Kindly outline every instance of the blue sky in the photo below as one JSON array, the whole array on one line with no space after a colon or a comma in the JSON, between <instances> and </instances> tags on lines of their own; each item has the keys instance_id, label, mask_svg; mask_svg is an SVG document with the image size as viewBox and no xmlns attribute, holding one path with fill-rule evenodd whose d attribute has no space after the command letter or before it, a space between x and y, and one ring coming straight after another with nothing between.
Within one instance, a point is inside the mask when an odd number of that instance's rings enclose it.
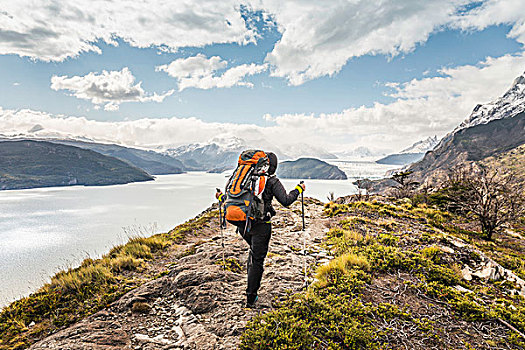
<instances>
[{"instance_id":1,"label":"blue sky","mask_svg":"<svg viewBox=\"0 0 525 350\"><path fill-rule=\"evenodd\" d=\"M59 132L79 133L57 125L56 116L71 116L104 123L123 123L145 119L185 119L193 116L198 122L194 127L207 129L194 140L179 136L180 142L203 141L213 134L212 128L219 125L222 133L231 129L231 136L254 138L267 137L278 144L284 135L300 133L326 149L345 150L364 145L378 150L399 148L434 134L441 136L467 117L474 105L498 97L511 83L513 78L524 71L522 17L500 18L489 15L512 1L461 2L445 1L453 11L445 11L441 20L434 9L404 3L377 20L390 21L399 34L368 24L373 21L354 17L356 23L338 22L337 11L357 11L352 7L338 8L340 2L327 2L334 12L314 13L321 21L308 22L310 8L298 0L294 2L297 12L277 6L270 1L260 9L235 4L211 15L203 4L199 16L214 23L193 20L195 10L176 14L190 21L182 29L170 22L161 34L144 38L137 28L122 28L106 33L99 26L89 32L71 35L68 26L39 42L33 23L14 6L4 11L11 20L6 24L0 24L0 107L6 122L0 133L24 132L40 113L54 120L51 124ZM204 64L217 55L217 67L199 76L189 64L168 70L170 63L196 57ZM110 77L120 86L104 94L86 87L101 78L103 71L116 73ZM434 94L407 95L406 86L411 82L421 88L451 91L449 95L433 102ZM410 121L420 115L448 103L445 116L430 128L428 119ZM242 75L219 87L229 69L237 67L248 70L249 64L257 73ZM187 34L183 44L162 34L172 30ZM463 72L473 69L480 74L479 85L473 88L473 79ZM28 41L18 46L7 33L16 32ZM151 145L147 140L133 140L128 136L115 142ZM374 123L399 124L399 130L378 129ZM411 117L401 105L410 103L418 108ZM88 130L83 136L94 138L109 138ZM361 20L372 28L359 33ZM187 79L188 87L180 91L180 79ZM497 81L489 89L482 86L495 77ZM436 22L429 28L423 20L425 16ZM38 15L48 16L49 6L41 9ZM228 127L229 123L245 125L237 129ZM32 117L22 115L23 108L31 111ZM476 90L463 93L461 85ZM288 141L297 143L302 137L294 136ZM406 117L388 117L405 111ZM118 97L124 93L133 94L129 99ZM69 6L89 12L73 2ZM356 127L341 128L339 122ZM363 4L361 11L374 11ZM197 33L194 47L190 38ZM201 30L211 25L210 33ZM158 14L149 14L155 22ZM308 123L318 131L308 130ZM62 77L52 83L52 77ZM74 49L77 44L85 49Z\"/></svg>"}]
</instances>

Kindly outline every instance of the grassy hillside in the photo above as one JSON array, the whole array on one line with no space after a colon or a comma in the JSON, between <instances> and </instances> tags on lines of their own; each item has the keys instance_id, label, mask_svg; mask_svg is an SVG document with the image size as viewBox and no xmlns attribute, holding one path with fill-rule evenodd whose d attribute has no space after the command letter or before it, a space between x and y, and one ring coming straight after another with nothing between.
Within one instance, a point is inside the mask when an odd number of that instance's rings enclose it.
<instances>
[{"instance_id":1,"label":"grassy hillside","mask_svg":"<svg viewBox=\"0 0 525 350\"><path fill-rule=\"evenodd\" d=\"M512 172L517 179L521 179L521 181L525 186L525 144L506 152L491 157L487 157L480 162L492 169L498 169L502 170L504 169Z\"/></svg>"},{"instance_id":2,"label":"grassy hillside","mask_svg":"<svg viewBox=\"0 0 525 350\"><path fill-rule=\"evenodd\" d=\"M491 257L509 269L508 276L513 273L525 279L525 239L521 236L499 235L494 242L482 241L477 233L468 230L468 224L448 213L423 206L413 206L408 202L391 203L382 201L358 202L347 204L326 204L325 215L334 218L324 243L334 259L312 270L316 282L306 291L292 295L269 312L252 319L242 337L241 349L497 349L523 349L525 345L525 306L524 289L499 269L499 275L483 277L469 276L465 271L476 270L479 275Z\"/></svg>"},{"instance_id":3,"label":"grassy hillside","mask_svg":"<svg viewBox=\"0 0 525 350\"><path fill-rule=\"evenodd\" d=\"M154 178L144 171L118 159L106 156L93 151L65 145L56 144L48 142L25 140L27 141L10 141L0 142L0 189L18 189L40 187L76 185L101 185L122 184L131 182L152 180Z\"/></svg>"},{"instance_id":4,"label":"grassy hillside","mask_svg":"<svg viewBox=\"0 0 525 350\"><path fill-rule=\"evenodd\" d=\"M101 259L84 261L80 267L59 273L39 291L8 306L0 314L0 349L22 349L45 337L41 348L70 348L66 344L79 343L78 350L90 346L103 348L115 340L132 348L169 348L242 349L523 349L525 345L525 221L495 235L492 241L483 240L472 223L463 218L427 205L381 197L373 197L368 201L360 201L354 196L346 199L347 204L323 203L310 199L306 200L308 232L307 257L301 255L300 202L287 209L279 207L274 223L275 232L265 266L260 306L253 310L243 309L244 302L246 245L231 226L227 231L225 248L221 248L221 237L217 222L217 211L209 211L167 233L148 238L136 237L124 245L115 247ZM305 290L297 290L303 281L302 260L307 260L311 285ZM226 270L220 270L222 249L226 249ZM86 320L66 328L81 319Z\"/></svg>"}]
</instances>

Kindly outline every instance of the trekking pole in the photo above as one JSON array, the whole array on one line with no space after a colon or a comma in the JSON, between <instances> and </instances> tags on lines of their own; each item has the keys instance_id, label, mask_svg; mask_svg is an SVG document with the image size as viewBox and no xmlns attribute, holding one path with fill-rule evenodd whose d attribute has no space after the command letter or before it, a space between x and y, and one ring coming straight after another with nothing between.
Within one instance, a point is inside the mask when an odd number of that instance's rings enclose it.
<instances>
[{"instance_id":1,"label":"trekking pole","mask_svg":"<svg viewBox=\"0 0 525 350\"><path fill-rule=\"evenodd\" d=\"M222 207L222 203L219 197L219 223L221 235L222 256L222 263L224 272L226 270L225 257L225 250L224 239L223 226ZM218 194L219 193L222 191L218 188L216 188Z\"/></svg>"},{"instance_id":2,"label":"trekking pole","mask_svg":"<svg viewBox=\"0 0 525 350\"><path fill-rule=\"evenodd\" d=\"M302 211L302 230L305 231L305 223L304 206L304 189L301 193L301 197ZM301 185L304 184L304 181L301 181L300 183Z\"/></svg>"},{"instance_id":3,"label":"trekking pole","mask_svg":"<svg viewBox=\"0 0 525 350\"><path fill-rule=\"evenodd\" d=\"M307 272L306 251L306 243L305 224L304 203L304 189L301 193L302 216L302 221L303 241L303 256L304 254L303 260L304 280L303 288L306 288L308 284L307 283ZM300 184L304 184L304 181L301 181Z\"/></svg>"}]
</instances>

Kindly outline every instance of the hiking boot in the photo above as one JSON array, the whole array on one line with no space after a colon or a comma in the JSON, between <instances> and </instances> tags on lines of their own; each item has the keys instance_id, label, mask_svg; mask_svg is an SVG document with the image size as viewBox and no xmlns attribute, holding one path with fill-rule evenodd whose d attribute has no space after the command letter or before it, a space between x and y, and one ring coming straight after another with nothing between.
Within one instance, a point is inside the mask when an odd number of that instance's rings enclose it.
<instances>
[{"instance_id":1,"label":"hiking boot","mask_svg":"<svg viewBox=\"0 0 525 350\"><path fill-rule=\"evenodd\" d=\"M249 295L248 297L247 295L247 300L246 307L249 308L254 308L256 303L258 299L258 297L256 294L254 297Z\"/></svg>"}]
</instances>

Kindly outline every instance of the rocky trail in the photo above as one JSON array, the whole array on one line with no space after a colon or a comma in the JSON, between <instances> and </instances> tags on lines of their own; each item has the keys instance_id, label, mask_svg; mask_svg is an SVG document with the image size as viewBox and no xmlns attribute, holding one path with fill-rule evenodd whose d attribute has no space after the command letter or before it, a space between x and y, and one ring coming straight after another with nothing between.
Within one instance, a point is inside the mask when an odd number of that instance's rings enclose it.
<instances>
[{"instance_id":1,"label":"rocky trail","mask_svg":"<svg viewBox=\"0 0 525 350\"><path fill-rule=\"evenodd\" d=\"M233 349L238 345L239 337L248 321L257 314L271 310L274 301L285 298L291 292L300 290L304 282L303 266L305 258L308 265L327 262L330 257L320 246L321 239L327 229L329 219L323 219L321 214L323 207L320 202L306 200L306 230L303 234L301 226L300 201L288 208L278 208L278 214L273 220L273 232L256 309L245 309L247 245L230 224L224 232L225 256L228 268L224 270L221 265L222 257L221 236L217 220L213 220L209 228L186 244L175 249L160 263L169 269L169 273L134 289L106 308L89 317L34 344L30 349L89 349L96 350L131 349ZM303 239L305 237L309 255L305 257L302 251Z\"/></svg>"}]
</instances>

